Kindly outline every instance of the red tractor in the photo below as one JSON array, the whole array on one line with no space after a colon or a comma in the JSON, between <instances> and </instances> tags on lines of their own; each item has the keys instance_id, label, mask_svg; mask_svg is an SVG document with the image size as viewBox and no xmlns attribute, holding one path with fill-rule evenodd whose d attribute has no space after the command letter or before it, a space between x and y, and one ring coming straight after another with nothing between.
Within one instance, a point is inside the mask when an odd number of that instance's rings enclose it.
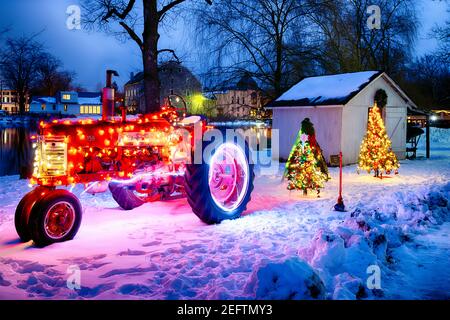
<instances>
[{"instance_id":1,"label":"red tractor","mask_svg":"<svg viewBox=\"0 0 450 320\"><path fill-rule=\"evenodd\" d=\"M246 208L253 188L254 175L247 143L236 136L221 143L203 142L204 138L213 128L207 125L205 120L199 116L186 117L170 106L163 107L159 113L127 118L124 111L121 117L114 117L114 91L111 85L113 71L107 71L107 85L103 92L103 119L61 119L47 123L41 122L34 144L35 150L34 171L30 183L37 186L20 201L15 212L15 227L22 241L33 240L36 245L41 247L54 243L73 239L79 229L82 217L82 207L77 197L63 187L85 184L86 191L94 194L110 190L115 201L125 210L131 210L147 202L168 198L174 195L185 195L194 213L205 223L211 224L239 217Z\"/></svg>"}]
</instances>

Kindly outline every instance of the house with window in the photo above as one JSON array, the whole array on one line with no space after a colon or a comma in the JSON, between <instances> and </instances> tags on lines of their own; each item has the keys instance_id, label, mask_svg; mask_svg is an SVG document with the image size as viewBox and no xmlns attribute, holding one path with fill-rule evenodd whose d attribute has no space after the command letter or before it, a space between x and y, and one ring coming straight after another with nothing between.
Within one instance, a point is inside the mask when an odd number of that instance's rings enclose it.
<instances>
[{"instance_id":1,"label":"house with window","mask_svg":"<svg viewBox=\"0 0 450 320\"><path fill-rule=\"evenodd\" d=\"M84 116L93 116L102 114L102 96L100 92L81 92L63 91L65 92L60 92L54 97L33 97L33 98L30 104L30 113L50 114Z\"/></svg>"},{"instance_id":2,"label":"house with window","mask_svg":"<svg viewBox=\"0 0 450 320\"><path fill-rule=\"evenodd\" d=\"M176 95L182 97L189 105L190 101L189 97L197 94L201 94L202 90L202 85L195 75L186 67L180 63L175 61L169 61L159 65L160 91L160 101L162 105L170 95ZM132 73L130 75L130 80L124 85L124 101L129 113L144 113L145 109L144 88L144 75L142 71L136 74Z\"/></svg>"},{"instance_id":3,"label":"house with window","mask_svg":"<svg viewBox=\"0 0 450 320\"><path fill-rule=\"evenodd\" d=\"M18 100L17 91L9 89L1 88L0 91L0 110L6 111L6 112L11 114L18 113L19 111L19 105ZM28 103L25 108L27 112L28 110Z\"/></svg>"}]
</instances>

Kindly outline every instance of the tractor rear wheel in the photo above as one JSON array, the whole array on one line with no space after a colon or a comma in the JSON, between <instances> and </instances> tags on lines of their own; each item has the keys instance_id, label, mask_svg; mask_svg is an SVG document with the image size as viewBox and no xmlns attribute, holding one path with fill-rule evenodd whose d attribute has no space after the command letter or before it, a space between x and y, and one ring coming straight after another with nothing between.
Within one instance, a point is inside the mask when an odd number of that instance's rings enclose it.
<instances>
[{"instance_id":1,"label":"tractor rear wheel","mask_svg":"<svg viewBox=\"0 0 450 320\"><path fill-rule=\"evenodd\" d=\"M37 201L51 190L51 189L39 186L34 189L28 193L22 198L17 207L15 213L15 227L18 234L22 242L27 242L31 240L31 235L28 226L30 214L33 207Z\"/></svg>"},{"instance_id":2,"label":"tractor rear wheel","mask_svg":"<svg viewBox=\"0 0 450 320\"><path fill-rule=\"evenodd\" d=\"M227 142L215 148L211 155L209 163L195 164L190 164L186 166L185 180L185 190L188 201L194 213L204 222L208 224L212 224L219 223L224 220L235 219L241 216L251 198L251 193L253 189L253 182L254 178L253 165L249 163L250 155L248 144L244 142L241 146L235 142Z\"/></svg>"},{"instance_id":3,"label":"tractor rear wheel","mask_svg":"<svg viewBox=\"0 0 450 320\"><path fill-rule=\"evenodd\" d=\"M80 203L75 195L66 190L55 190L48 193L41 198L37 200L31 211L29 219L29 229L32 239L37 247L43 247L54 243L72 240L78 231L82 218L82 208Z\"/></svg>"}]
</instances>

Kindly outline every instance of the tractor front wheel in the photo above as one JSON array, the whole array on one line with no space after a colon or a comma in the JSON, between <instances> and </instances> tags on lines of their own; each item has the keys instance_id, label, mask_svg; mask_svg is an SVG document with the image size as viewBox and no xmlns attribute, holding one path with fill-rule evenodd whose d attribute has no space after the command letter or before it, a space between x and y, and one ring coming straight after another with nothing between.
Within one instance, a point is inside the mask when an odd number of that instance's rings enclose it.
<instances>
[{"instance_id":1,"label":"tractor front wheel","mask_svg":"<svg viewBox=\"0 0 450 320\"><path fill-rule=\"evenodd\" d=\"M51 191L51 189L39 186L34 189L28 193L22 198L17 207L15 213L15 227L18 234L22 242L27 242L31 240L31 236L28 225L31 210L37 201Z\"/></svg>"},{"instance_id":2,"label":"tractor front wheel","mask_svg":"<svg viewBox=\"0 0 450 320\"><path fill-rule=\"evenodd\" d=\"M82 208L80 203L76 196L65 190L55 190L48 193L36 201L35 205L32 207L29 219L29 231L36 246L43 247L54 243L67 241L73 239L77 232L80 226L82 217Z\"/></svg>"}]
</instances>

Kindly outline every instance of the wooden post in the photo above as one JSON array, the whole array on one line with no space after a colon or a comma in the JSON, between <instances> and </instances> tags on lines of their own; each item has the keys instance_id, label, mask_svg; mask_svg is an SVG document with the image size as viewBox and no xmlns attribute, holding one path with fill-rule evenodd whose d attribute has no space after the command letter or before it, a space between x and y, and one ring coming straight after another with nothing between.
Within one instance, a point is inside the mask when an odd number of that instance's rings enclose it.
<instances>
[{"instance_id":1,"label":"wooden post","mask_svg":"<svg viewBox=\"0 0 450 320\"><path fill-rule=\"evenodd\" d=\"M426 115L426 158L430 158L430 115Z\"/></svg>"},{"instance_id":2,"label":"wooden post","mask_svg":"<svg viewBox=\"0 0 450 320\"><path fill-rule=\"evenodd\" d=\"M337 202L334 207L335 210L338 211L344 212L345 211L345 207L342 195L342 152L340 152L339 155L339 194Z\"/></svg>"}]
</instances>

